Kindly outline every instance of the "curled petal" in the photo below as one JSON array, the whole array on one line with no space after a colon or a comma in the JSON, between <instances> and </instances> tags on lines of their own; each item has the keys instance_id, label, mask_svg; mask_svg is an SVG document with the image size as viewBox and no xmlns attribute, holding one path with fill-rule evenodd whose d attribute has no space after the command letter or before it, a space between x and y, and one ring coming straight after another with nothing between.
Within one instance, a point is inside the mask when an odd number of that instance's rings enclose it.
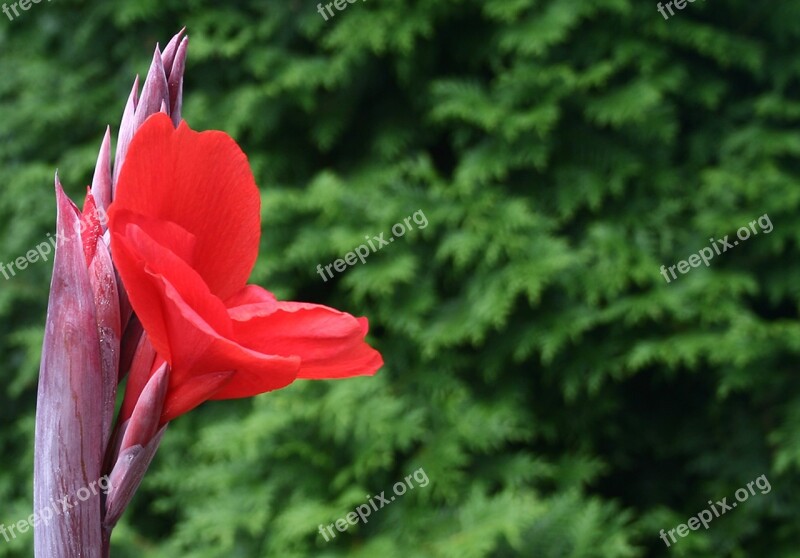
<instances>
[{"instance_id":1,"label":"curled petal","mask_svg":"<svg viewBox=\"0 0 800 558\"><path fill-rule=\"evenodd\" d=\"M272 313L260 315L252 310L258 306L246 305L228 309L234 324L234 336L243 345L260 352L284 356L295 355L300 357L301 364L297 377L308 379L328 379L373 374L384 364L381 355L364 341L368 326L365 318L358 319L349 314L321 305L292 302L276 302Z\"/></svg>"},{"instance_id":2,"label":"curled petal","mask_svg":"<svg viewBox=\"0 0 800 558\"><path fill-rule=\"evenodd\" d=\"M208 400L247 397L284 387L297 378L341 378L375 373L383 362L381 356L364 341L369 327L366 320L320 305L276 301L271 292L245 284L257 256L260 233L260 197L246 158L234 141L222 132L195 133L182 121L176 130L166 114L154 114L142 125L131 143L115 199L108 213L113 256L133 307L156 351L170 366L169 384L161 420L162 424ZM130 380L123 409L123 418L132 413L149 377L140 372ZM176 48L174 64L178 63L182 50L170 42L169 52Z\"/></svg>"},{"instance_id":3,"label":"curled petal","mask_svg":"<svg viewBox=\"0 0 800 558\"><path fill-rule=\"evenodd\" d=\"M245 155L231 138L222 132L194 132L183 122L175 129L167 115L155 114L140 129L131 144L124 168L119 179L117 197L109 215L113 250L114 213L124 209L143 216L176 223L197 238L196 258L193 266L216 296L226 299L244 287L257 257L260 235L260 196Z\"/></svg>"},{"instance_id":4,"label":"curled petal","mask_svg":"<svg viewBox=\"0 0 800 558\"><path fill-rule=\"evenodd\" d=\"M181 383L171 388L161 418L162 423L166 424L175 418L190 411L209 399L231 380L234 374L233 370L204 374L186 379Z\"/></svg>"},{"instance_id":5,"label":"curled petal","mask_svg":"<svg viewBox=\"0 0 800 558\"><path fill-rule=\"evenodd\" d=\"M200 275L183 259L165 247L140 226L128 224L115 238L115 257L121 274L128 279L128 289L137 314L157 351L171 366L168 403L163 420L174 418L177 409L190 410L206 400L225 385L226 397L246 397L283 387L295 380L299 364L298 357L259 353L243 346L232 337L233 325L221 300L212 294ZM127 394L123 414L132 406ZM224 382L211 374L225 372ZM136 385L142 385L137 375ZM199 386L201 376L205 382Z\"/></svg>"}]
</instances>

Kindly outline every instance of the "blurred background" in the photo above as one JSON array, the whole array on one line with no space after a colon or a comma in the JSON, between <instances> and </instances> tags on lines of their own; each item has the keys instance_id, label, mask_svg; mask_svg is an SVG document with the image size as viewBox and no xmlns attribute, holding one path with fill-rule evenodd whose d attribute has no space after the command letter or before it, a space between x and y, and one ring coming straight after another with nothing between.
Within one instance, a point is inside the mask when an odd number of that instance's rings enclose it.
<instances>
[{"instance_id":1,"label":"blurred background","mask_svg":"<svg viewBox=\"0 0 800 558\"><path fill-rule=\"evenodd\" d=\"M424 557L447 558L798 557L800 482L800 218L800 2L694 1L664 20L653 0L378 0L355 2L326 20L309 1L115 0L35 3L12 21L0 14L0 262L9 263L47 239L55 224L54 170L74 199L82 199L107 124L115 135L133 78L146 72L155 47L186 25L190 40L182 113L193 129L224 129L248 154L263 195L263 243L253 280L284 298L326 304L371 319L371 339L387 363L374 378L297 384L252 400L212 402L173 423L140 491L114 535L114 557ZM33 431L37 377L52 262L38 262L0 284L0 523L12 524L31 513ZM421 467L430 480L327 543L318 531ZM658 533L675 527L764 474L772 487L667 548ZM315 271L420 210L430 221L326 282ZM672 265L766 214L774 226L667 284L659 268ZM31 532L0 544L0 557L32 557Z\"/></svg>"}]
</instances>

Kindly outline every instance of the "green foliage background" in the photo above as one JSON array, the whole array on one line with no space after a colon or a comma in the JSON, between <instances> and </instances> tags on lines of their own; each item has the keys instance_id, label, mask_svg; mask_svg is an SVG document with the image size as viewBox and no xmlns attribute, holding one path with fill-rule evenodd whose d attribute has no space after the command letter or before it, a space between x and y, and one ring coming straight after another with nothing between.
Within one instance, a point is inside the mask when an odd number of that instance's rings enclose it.
<instances>
[{"instance_id":1,"label":"green foliage background","mask_svg":"<svg viewBox=\"0 0 800 558\"><path fill-rule=\"evenodd\" d=\"M572 557L799 557L800 360L800 132L800 2L696 1L665 22L651 0L377 0L354 3L325 23L312 1L127 0L37 3L12 22L0 15L0 263L22 256L54 230L53 174L57 167L71 195L82 198L106 124L116 130L134 74L145 74L154 47L185 25L190 36L184 116L193 128L227 130L248 153L263 194L263 247L253 279L285 298L328 304L371 319L371 337L387 364L374 378L300 384L250 400L208 404L172 424L151 471L114 538L116 557ZM51 263L37 263L9 281L0 276L0 522L10 524L30 514L35 393ZM431 480L327 544L316 531L422 466ZM325 283L314 271L421 208L430 223ZM658 536L764 473L773 487L667 549ZM668 285L658 272L767 213L775 230L758 235ZM0 557L32 556L31 533L0 545Z\"/></svg>"}]
</instances>

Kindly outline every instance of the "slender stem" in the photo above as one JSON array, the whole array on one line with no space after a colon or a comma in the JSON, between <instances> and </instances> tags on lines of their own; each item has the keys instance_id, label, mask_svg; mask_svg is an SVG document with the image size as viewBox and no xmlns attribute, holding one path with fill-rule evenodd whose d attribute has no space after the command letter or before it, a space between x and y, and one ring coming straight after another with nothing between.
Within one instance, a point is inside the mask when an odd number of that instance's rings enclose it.
<instances>
[{"instance_id":1,"label":"slender stem","mask_svg":"<svg viewBox=\"0 0 800 558\"><path fill-rule=\"evenodd\" d=\"M112 531L113 528L109 528L103 527L102 532L102 545L101 558L110 558L110 543Z\"/></svg>"}]
</instances>

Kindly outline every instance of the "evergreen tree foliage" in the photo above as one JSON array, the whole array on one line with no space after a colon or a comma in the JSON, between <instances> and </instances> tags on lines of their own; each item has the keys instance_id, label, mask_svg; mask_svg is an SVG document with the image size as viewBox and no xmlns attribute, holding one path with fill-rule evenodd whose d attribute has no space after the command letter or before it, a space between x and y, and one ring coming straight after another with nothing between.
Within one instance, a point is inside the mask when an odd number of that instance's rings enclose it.
<instances>
[{"instance_id":1,"label":"evergreen tree foliage","mask_svg":"<svg viewBox=\"0 0 800 558\"><path fill-rule=\"evenodd\" d=\"M186 25L190 39L183 115L194 129L224 129L243 146L263 193L263 248L252 279L283 298L327 304L370 319L371 337L387 364L375 377L331 382L302 382L252 400L209 403L171 425L149 475L115 534L113 556L154 558L283 557L580 558L798 556L800 501L800 320L800 58L800 2L693 2L665 21L652 2L626 0L379 0L352 3L325 22L313 2L122 0L111 1L37 3L11 22L0 17L0 262L9 263L46 240L55 223L54 169L74 199L82 199L106 125L116 131L134 74L146 72L154 44ZM5 364L0 399L0 522L8 525L30 515L34 406L51 262L38 262L7 280L0 275L0 360ZM764 474L772 487L667 548L658 533L675 527ZM318 531L421 468L430 479L327 543ZM332 279L322 280L315 267L327 265L420 210L428 220ZM667 284L659 268L672 266L766 214L772 226ZM0 543L0 557L32 556L31 533Z\"/></svg>"}]
</instances>

